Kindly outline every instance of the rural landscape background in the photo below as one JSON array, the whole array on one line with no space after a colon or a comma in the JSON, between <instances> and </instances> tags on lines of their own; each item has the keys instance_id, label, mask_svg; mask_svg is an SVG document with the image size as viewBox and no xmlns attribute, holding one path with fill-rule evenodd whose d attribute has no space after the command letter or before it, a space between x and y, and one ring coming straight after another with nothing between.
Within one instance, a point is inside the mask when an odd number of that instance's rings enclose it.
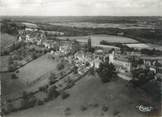
<instances>
[{"instance_id":1,"label":"rural landscape background","mask_svg":"<svg viewBox=\"0 0 162 117\"><path fill-rule=\"evenodd\" d=\"M0 33L1 39L0 43L1 47L0 68L1 88L1 114L6 117L87 117L161 117L161 98L162 92L161 88L162 74L162 17L158 16L138 16L88 16L4 16L0 18L1 31ZM140 79L140 77L144 79L150 75L145 72L144 77L139 76L140 86L135 88L132 86L131 81L134 81L132 70L128 76L120 78L120 75L125 75L129 73L118 74L115 78L111 79L106 83L102 82L102 76L100 72L100 67L92 70L88 65L76 67L72 65L78 60L72 61L74 56L85 56L83 61L87 60L89 65L91 61L89 55L95 56L100 58L108 56L114 50L121 51L120 55L128 57L132 54L137 55L142 61L154 61L159 65L155 65L157 70L153 79L145 81ZM140 104L150 105L156 109L150 113L142 113L135 107ZM60 46L65 48L65 46L73 48L70 50L60 50ZM140 66L145 66L145 63L136 63L134 69ZM73 41L77 43L71 47ZM75 69L80 69L82 69L76 73ZM113 69L113 67L108 65L109 69ZM42 40L44 41L40 44L37 43ZM113 76L107 76L108 79ZM85 46L81 46L84 44L88 44Z\"/></svg>"}]
</instances>

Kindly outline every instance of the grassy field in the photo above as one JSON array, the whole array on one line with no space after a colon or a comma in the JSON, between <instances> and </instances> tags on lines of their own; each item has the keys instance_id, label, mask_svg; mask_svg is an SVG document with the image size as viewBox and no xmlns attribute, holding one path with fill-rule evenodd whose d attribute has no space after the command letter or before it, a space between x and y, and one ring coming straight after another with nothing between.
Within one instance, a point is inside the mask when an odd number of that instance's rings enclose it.
<instances>
[{"instance_id":1,"label":"grassy field","mask_svg":"<svg viewBox=\"0 0 162 117\"><path fill-rule=\"evenodd\" d=\"M120 79L116 80L118 81L113 81L109 83L103 84L98 77L90 76L88 75L83 78L72 88L67 91L70 95L68 98L63 100L61 97L49 102L44 105L35 107L30 109L19 112L11 113L12 114L5 116L8 117L68 117L66 116L73 117L153 117L146 114L141 113L135 108L139 103L140 101L144 101L146 97L142 95L136 90L130 87L126 87L127 81Z\"/></svg>"},{"instance_id":2,"label":"grassy field","mask_svg":"<svg viewBox=\"0 0 162 117\"><path fill-rule=\"evenodd\" d=\"M2 33L0 31L0 41L1 49L3 49L7 46L15 42L16 41L16 37L8 34Z\"/></svg>"}]
</instances>

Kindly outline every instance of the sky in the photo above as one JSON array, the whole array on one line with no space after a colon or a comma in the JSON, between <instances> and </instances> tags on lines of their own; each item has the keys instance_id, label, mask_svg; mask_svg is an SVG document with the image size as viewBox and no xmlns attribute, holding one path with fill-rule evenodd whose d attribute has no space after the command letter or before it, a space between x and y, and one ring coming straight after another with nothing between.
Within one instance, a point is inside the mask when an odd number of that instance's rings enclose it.
<instances>
[{"instance_id":1,"label":"sky","mask_svg":"<svg viewBox=\"0 0 162 117\"><path fill-rule=\"evenodd\" d=\"M20 16L24 16L28 15L33 16L162 16L162 0L0 0L0 15L11 16L15 16L13 15Z\"/></svg>"}]
</instances>

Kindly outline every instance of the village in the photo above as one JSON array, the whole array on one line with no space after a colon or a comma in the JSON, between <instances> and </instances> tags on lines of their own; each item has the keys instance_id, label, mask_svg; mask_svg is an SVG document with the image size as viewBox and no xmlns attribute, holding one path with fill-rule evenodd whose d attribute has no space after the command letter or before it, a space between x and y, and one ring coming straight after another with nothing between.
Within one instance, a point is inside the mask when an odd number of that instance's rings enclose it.
<instances>
[{"instance_id":1,"label":"village","mask_svg":"<svg viewBox=\"0 0 162 117\"><path fill-rule=\"evenodd\" d=\"M148 69L151 74L153 74L153 78L150 80L161 80L162 72L162 64L161 58L155 57L149 57L139 52L130 52L126 51L121 53L121 48L114 46L92 46L91 41L91 36L88 36L87 40L83 42L76 39L72 40L68 39L58 39L57 36L62 36L65 34L62 32L50 31L46 31L39 29L39 27L33 24L25 24L25 29L19 31L17 38L17 42L20 47L9 53L9 60L8 71L11 71L12 80L18 79L22 79L25 87L20 90L12 95L7 95L2 98L2 111L5 114L33 107L36 103L40 105L51 100L59 95L61 95L63 99L67 98L69 95L66 90L74 86L78 80L82 78L90 72L94 72L98 70L101 64L107 62L115 66L115 72L117 73L117 77L128 81L132 81L133 77L132 71L139 69ZM25 66L36 60L41 58L46 59L50 61L49 66L51 63L51 68L43 68L46 69L45 72L43 70L41 75L37 75L33 78L28 75L24 78L22 72ZM44 67L48 64L44 64L40 67Z\"/></svg>"}]
</instances>

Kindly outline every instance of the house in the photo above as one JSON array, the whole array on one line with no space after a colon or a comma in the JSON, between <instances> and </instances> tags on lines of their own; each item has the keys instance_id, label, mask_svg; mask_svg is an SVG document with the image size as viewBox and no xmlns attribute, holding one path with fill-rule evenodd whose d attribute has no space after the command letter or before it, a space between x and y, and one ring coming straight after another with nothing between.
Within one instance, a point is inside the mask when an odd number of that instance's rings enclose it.
<instances>
[{"instance_id":1,"label":"house","mask_svg":"<svg viewBox=\"0 0 162 117\"><path fill-rule=\"evenodd\" d=\"M20 36L18 36L18 41L21 42L22 41L22 37Z\"/></svg>"},{"instance_id":2,"label":"house","mask_svg":"<svg viewBox=\"0 0 162 117\"><path fill-rule=\"evenodd\" d=\"M35 24L27 22L24 22L21 24L25 25L25 30L28 31L38 31L38 26Z\"/></svg>"},{"instance_id":3,"label":"house","mask_svg":"<svg viewBox=\"0 0 162 117\"><path fill-rule=\"evenodd\" d=\"M98 69L100 64L102 61L99 57L93 60L93 64L94 68L97 68Z\"/></svg>"}]
</instances>

